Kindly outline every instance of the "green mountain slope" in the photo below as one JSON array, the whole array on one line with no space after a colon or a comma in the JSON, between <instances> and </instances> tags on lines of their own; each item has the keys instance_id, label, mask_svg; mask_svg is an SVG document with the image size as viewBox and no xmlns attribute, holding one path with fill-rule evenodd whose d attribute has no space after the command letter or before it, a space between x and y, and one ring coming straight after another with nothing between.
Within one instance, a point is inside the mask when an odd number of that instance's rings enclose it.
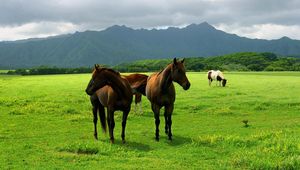
<instances>
[{"instance_id":1,"label":"green mountain slope","mask_svg":"<svg viewBox=\"0 0 300 170\"><path fill-rule=\"evenodd\" d=\"M245 51L258 52L272 52L281 55L286 55L300 56L300 41L290 39L286 37L276 40L272 40L250 39L227 33L216 29L205 22L197 25L193 24L181 29L171 27L164 30L158 30L154 29L150 30L142 29L135 30L124 26L113 26L102 31L95 31L77 32L73 34L47 38L5 42L0 42L0 68L18 68L45 65L63 67L70 67L89 66L95 63L99 63L111 65L115 65L126 62L144 59L170 58L174 57L213 56Z\"/></svg>"}]
</instances>

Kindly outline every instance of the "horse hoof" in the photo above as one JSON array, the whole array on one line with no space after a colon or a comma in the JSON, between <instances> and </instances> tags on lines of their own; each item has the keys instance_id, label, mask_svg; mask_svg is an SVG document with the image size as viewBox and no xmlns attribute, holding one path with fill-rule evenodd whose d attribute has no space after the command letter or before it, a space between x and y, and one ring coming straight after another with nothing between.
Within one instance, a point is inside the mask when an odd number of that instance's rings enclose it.
<instances>
[{"instance_id":1,"label":"horse hoof","mask_svg":"<svg viewBox=\"0 0 300 170\"><path fill-rule=\"evenodd\" d=\"M110 139L110 143L113 144L114 144L114 139Z\"/></svg>"},{"instance_id":2,"label":"horse hoof","mask_svg":"<svg viewBox=\"0 0 300 170\"><path fill-rule=\"evenodd\" d=\"M99 140L98 139L97 135L94 135L95 140Z\"/></svg>"},{"instance_id":3,"label":"horse hoof","mask_svg":"<svg viewBox=\"0 0 300 170\"><path fill-rule=\"evenodd\" d=\"M122 143L125 144L127 142L124 140L122 140Z\"/></svg>"},{"instance_id":4,"label":"horse hoof","mask_svg":"<svg viewBox=\"0 0 300 170\"><path fill-rule=\"evenodd\" d=\"M172 137L167 138L171 141L172 141Z\"/></svg>"},{"instance_id":5,"label":"horse hoof","mask_svg":"<svg viewBox=\"0 0 300 170\"><path fill-rule=\"evenodd\" d=\"M155 139L157 140L155 141L159 141L159 138L157 136Z\"/></svg>"}]
</instances>

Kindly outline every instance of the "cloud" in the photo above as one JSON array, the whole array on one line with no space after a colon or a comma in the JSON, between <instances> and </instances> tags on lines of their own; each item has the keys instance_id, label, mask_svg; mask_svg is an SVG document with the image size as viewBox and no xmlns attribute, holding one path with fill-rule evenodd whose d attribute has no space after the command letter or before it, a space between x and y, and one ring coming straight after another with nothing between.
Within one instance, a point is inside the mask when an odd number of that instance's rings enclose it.
<instances>
[{"instance_id":1,"label":"cloud","mask_svg":"<svg viewBox=\"0 0 300 170\"><path fill-rule=\"evenodd\" d=\"M41 22L37 23L30 23L19 26L13 27L0 27L0 39L7 40L14 40L31 38L33 38L31 37L38 38L57 35L71 33L76 31L80 28L75 25L71 23L67 23L61 22L63 23L51 22Z\"/></svg>"},{"instance_id":2,"label":"cloud","mask_svg":"<svg viewBox=\"0 0 300 170\"><path fill-rule=\"evenodd\" d=\"M60 25L73 25L67 29L71 32L76 28L79 32L86 29L93 30L100 30L116 24L129 26L135 28L147 28L171 26L179 26L206 21L214 25L221 25L234 28L244 35L242 29L248 28L256 31L255 25L265 25L270 24L293 29L300 25L300 21L298 17L300 14L300 1L296 0L222 0L148 0L83 0L49 0L45 1L37 0L10 0L8 1L2 0L0 8L0 30L9 29L15 30L26 29L28 24L34 24L36 28L43 28L46 30L37 29L36 35L39 36L41 30L45 36L49 31L49 35L58 34L69 31L60 31ZM11 32L12 36L17 37L12 39L18 39L18 37L25 37L30 34L15 33ZM6 39L4 34L0 32L0 40ZM24 32L31 32L31 36L35 36L35 32L25 30ZM294 34L290 37L299 37ZM259 34L248 34L254 36ZM275 35L283 32L279 32L274 34ZM56 24L58 28L54 28Z\"/></svg>"},{"instance_id":3,"label":"cloud","mask_svg":"<svg viewBox=\"0 0 300 170\"><path fill-rule=\"evenodd\" d=\"M264 39L278 39L283 37L284 36L292 37L294 39L300 39L300 34L299 29L300 31L300 26L298 25L286 26L286 25L266 24L262 24L249 26L245 27L246 26L233 25L229 25L221 24L216 26L216 28L222 30L226 32L244 36L246 37Z\"/></svg>"}]
</instances>

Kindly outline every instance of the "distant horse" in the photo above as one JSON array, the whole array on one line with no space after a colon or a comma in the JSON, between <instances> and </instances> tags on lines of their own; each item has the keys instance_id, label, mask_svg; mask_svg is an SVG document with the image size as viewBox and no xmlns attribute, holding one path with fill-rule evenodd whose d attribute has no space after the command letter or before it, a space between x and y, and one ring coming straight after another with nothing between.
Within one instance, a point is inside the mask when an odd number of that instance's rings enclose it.
<instances>
[{"instance_id":1,"label":"distant horse","mask_svg":"<svg viewBox=\"0 0 300 170\"><path fill-rule=\"evenodd\" d=\"M111 69L105 68L101 68L96 64L92 74L92 77L86 89L86 94L90 95L90 99L93 106L94 124L94 135L95 139L98 139L97 132L97 111L99 111L99 116L103 131L106 132L105 114L104 107L107 107L107 120L109 131L110 139L111 143L114 143L114 137L113 132L115 125L114 117L114 113L117 109L123 111L122 124L122 133L121 135L123 144L125 141L125 129L126 125L127 117L130 111L132 100L132 95L131 88L129 82L125 79L121 77L119 73Z\"/></svg>"},{"instance_id":2,"label":"distant horse","mask_svg":"<svg viewBox=\"0 0 300 170\"><path fill-rule=\"evenodd\" d=\"M139 74L136 73L128 75L123 75L123 77L127 79L132 89L133 94L135 97L135 112L137 109L137 105L139 104L140 111L142 114L142 106L141 101L142 95L146 95L145 92L145 90L147 82L148 76L144 74Z\"/></svg>"},{"instance_id":3,"label":"distant horse","mask_svg":"<svg viewBox=\"0 0 300 170\"><path fill-rule=\"evenodd\" d=\"M175 96L175 89L172 81L176 82L183 87L184 91L190 88L190 83L186 76L186 73L184 65L184 58L182 61L178 61L174 58L172 63L170 64L164 69L158 73L155 73L149 76L146 87L146 95L151 103L152 110L154 113L156 128L156 140L159 141L159 131L160 117L159 119L160 109L165 106L164 118L165 116L165 132L168 136L169 140L172 140L171 126L172 124L172 114L174 106Z\"/></svg>"},{"instance_id":4,"label":"distant horse","mask_svg":"<svg viewBox=\"0 0 300 170\"><path fill-rule=\"evenodd\" d=\"M214 80L217 80L215 81L219 82L219 86L221 86L221 82L222 82L222 86L225 87L227 81L224 77L223 73L221 71L217 70L218 71L213 70L209 70L211 71L208 71L207 75L209 83L209 86L211 86L211 82Z\"/></svg>"}]
</instances>

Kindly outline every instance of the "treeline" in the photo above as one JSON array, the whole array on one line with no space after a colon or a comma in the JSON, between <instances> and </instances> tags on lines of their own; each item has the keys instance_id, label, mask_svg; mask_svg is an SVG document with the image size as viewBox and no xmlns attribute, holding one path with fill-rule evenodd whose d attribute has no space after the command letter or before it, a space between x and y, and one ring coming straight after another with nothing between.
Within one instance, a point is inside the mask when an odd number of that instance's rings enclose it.
<instances>
[{"instance_id":1,"label":"treeline","mask_svg":"<svg viewBox=\"0 0 300 170\"><path fill-rule=\"evenodd\" d=\"M70 74L87 73L91 73L92 69L92 68L85 67L75 68L62 68L54 67L44 66L40 66L40 67L28 69L17 69L13 71L8 71L7 74L14 75L12 74L27 75L39 75L56 74Z\"/></svg>"},{"instance_id":2,"label":"treeline","mask_svg":"<svg viewBox=\"0 0 300 170\"><path fill-rule=\"evenodd\" d=\"M230 71L300 71L300 58L292 57L284 57L278 56L272 53L264 53L246 52L241 53L236 53L222 56L210 57L206 58L200 57L193 57L185 59L186 63L185 66L188 71L205 71L213 69L216 69ZM163 68L173 60L171 59L162 59L158 60L143 60L130 63L126 63L118 65L113 68L121 72L142 72L155 71L159 70Z\"/></svg>"},{"instance_id":3,"label":"treeline","mask_svg":"<svg viewBox=\"0 0 300 170\"><path fill-rule=\"evenodd\" d=\"M237 53L221 56L210 57L206 58L202 57L194 57L186 58L185 61L186 71L205 71L213 69L217 69L225 71L300 71L300 58L292 57L286 57L278 56L272 53L264 53L246 52L241 53ZM171 57L170 59L143 60L142 60L129 63L125 63L110 67L116 70L122 72L148 72L157 71L162 69L168 64L172 61ZM18 69L14 71L10 71L6 74L36 75L51 74L68 74L87 73L91 73L93 67L69 68L62 68L54 67L40 66L40 67L28 69Z\"/></svg>"}]
</instances>

